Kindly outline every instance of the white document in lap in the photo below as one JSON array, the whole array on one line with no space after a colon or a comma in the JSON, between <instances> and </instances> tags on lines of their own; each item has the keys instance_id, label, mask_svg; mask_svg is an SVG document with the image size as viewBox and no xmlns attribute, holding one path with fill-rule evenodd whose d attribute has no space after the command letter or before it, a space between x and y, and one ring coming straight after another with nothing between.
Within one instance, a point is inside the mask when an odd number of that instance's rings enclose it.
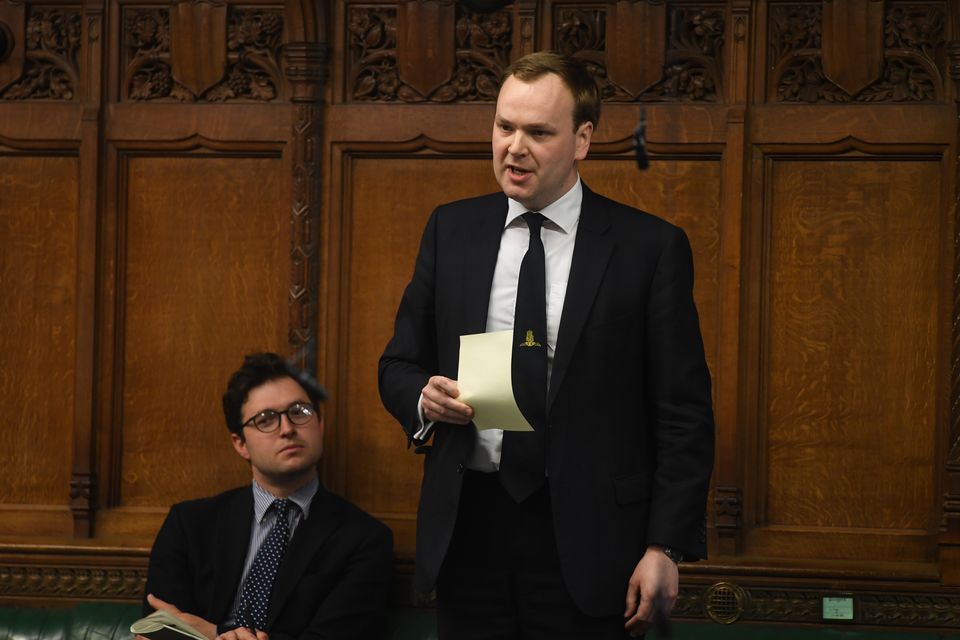
<instances>
[{"instance_id":1,"label":"white document in lap","mask_svg":"<svg viewBox=\"0 0 960 640\"><path fill-rule=\"evenodd\" d=\"M458 378L457 382L460 393L458 399L474 408L474 424L480 430L496 428L508 431L534 431L521 412L513 395L511 368L513 331L503 331L461 336Z\"/></svg>"}]
</instances>

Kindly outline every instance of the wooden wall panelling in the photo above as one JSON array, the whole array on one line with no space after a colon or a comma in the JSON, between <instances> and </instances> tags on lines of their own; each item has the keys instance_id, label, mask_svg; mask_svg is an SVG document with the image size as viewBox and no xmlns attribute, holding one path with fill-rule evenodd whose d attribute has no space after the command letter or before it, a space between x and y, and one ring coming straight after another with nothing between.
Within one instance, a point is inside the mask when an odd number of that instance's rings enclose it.
<instances>
[{"instance_id":1,"label":"wooden wall panelling","mask_svg":"<svg viewBox=\"0 0 960 640\"><path fill-rule=\"evenodd\" d=\"M82 39L79 2L55 6L6 3L0 7L0 59L0 207L3 273L0 279L7 315L3 320L0 396L17 417L17 427L6 434L3 501L0 535L11 537L30 535L62 538L74 535L73 505L85 509L85 501L72 502L71 487L76 470L71 463L89 445L88 379L76 367L83 362L90 318L83 315L91 302L83 269L93 251L82 243L95 215L82 179L96 162L82 145L80 96L86 88L80 82Z\"/></svg>"},{"instance_id":2,"label":"wooden wall panelling","mask_svg":"<svg viewBox=\"0 0 960 640\"><path fill-rule=\"evenodd\" d=\"M944 107L943 60L947 4L884 2L884 19L868 21L873 31L882 30L885 47L881 71L867 82L856 66L870 63L863 56L837 60L833 28L823 29L832 11L819 2L773 2L757 4L752 101L747 133L752 156L745 280L744 420L752 433L746 454L748 468L757 468L746 488L744 561L775 554L783 567L807 557L825 572L850 576L870 566L892 579L937 580L933 535L938 525L940 473L937 468L947 404L945 393L944 274L950 271L944 239L953 223L947 214L954 182L945 152L953 142L955 110ZM913 257L899 253L901 245L885 246L890 238L924 247ZM897 284L919 298L913 306L897 302ZM907 476L892 484L885 472L893 465ZM844 89L829 79L861 77ZM871 279L854 287L853 268ZM885 309L896 303L904 317L894 317ZM874 274L887 274L878 287Z\"/></svg>"},{"instance_id":3,"label":"wooden wall panelling","mask_svg":"<svg viewBox=\"0 0 960 640\"><path fill-rule=\"evenodd\" d=\"M960 396L960 282L954 280L951 287L946 288L953 293L951 310L952 328L950 356L951 366L948 386L951 403L945 430L944 474L943 516L939 540L940 548L940 564L943 569L941 581L946 585L960 586L960 404L957 400ZM950 17L953 37L947 44L948 73L952 115L956 116L960 105L960 13L955 11ZM948 157L953 166L950 175L954 177L954 184L945 194L945 201L953 200L952 211L954 225L951 248L954 256L953 275L960 273L960 211L956 204L960 182L958 175L957 150L960 146L960 130L955 130L953 144Z\"/></svg>"},{"instance_id":4,"label":"wooden wall panelling","mask_svg":"<svg viewBox=\"0 0 960 640\"><path fill-rule=\"evenodd\" d=\"M743 468L741 452L746 435L739 417L740 347L741 276L744 198L742 187L746 173L745 145L751 34L751 9L749 1L728 4L725 20L729 26L726 37L724 87L728 105L721 184L723 221L720 239L720 264L718 286L718 337L715 372L713 377L717 451L713 479L713 507L711 515L712 534L709 541L713 556L736 555L740 550L742 519Z\"/></svg>"},{"instance_id":5,"label":"wooden wall panelling","mask_svg":"<svg viewBox=\"0 0 960 640\"><path fill-rule=\"evenodd\" d=\"M453 148L427 139L408 143L338 144L335 153L343 178L339 252L342 284L338 296L337 380L340 393L335 406L341 430L336 465L340 472L339 485L343 494L390 525L395 533L395 552L400 559L413 559L415 518L423 459L406 450L404 435L379 401L376 384L377 361L392 333L395 310L412 271L423 228L432 209L443 202L497 189L485 144Z\"/></svg>"},{"instance_id":6,"label":"wooden wall panelling","mask_svg":"<svg viewBox=\"0 0 960 640\"><path fill-rule=\"evenodd\" d=\"M12 141L0 138L0 203L0 235L3 239L3 249L0 253L0 288L4 301L0 316L0 394L11 413L10 427L0 435L4 464L0 466L0 484L5 488L1 498L0 536L31 535L68 538L74 532L69 496L76 404L74 358L77 336L77 286L76 282L79 170L75 144L55 152L15 151L8 146Z\"/></svg>"},{"instance_id":7,"label":"wooden wall panelling","mask_svg":"<svg viewBox=\"0 0 960 640\"><path fill-rule=\"evenodd\" d=\"M76 274L77 290L77 345L74 365L76 373L76 416L70 496L74 519L74 536L83 538L91 536L96 493L95 448L93 419L96 313L96 263L98 200L100 180L100 151L104 0L88 0L84 2L81 26L80 98L82 107L80 154L79 206L81 215L78 222L77 237L79 250Z\"/></svg>"},{"instance_id":8,"label":"wooden wall panelling","mask_svg":"<svg viewBox=\"0 0 960 640\"><path fill-rule=\"evenodd\" d=\"M923 157L766 159L764 177L769 200L764 205L763 312L761 318L760 442L756 526L750 537L750 553L858 560L870 557L877 561L931 562L930 532L934 526L936 477L935 464L939 268L945 266L937 250L942 231L939 154ZM829 538L829 546L814 542Z\"/></svg>"},{"instance_id":9,"label":"wooden wall panelling","mask_svg":"<svg viewBox=\"0 0 960 640\"><path fill-rule=\"evenodd\" d=\"M290 221L285 194L289 193L289 166L278 143L219 144L189 139L179 143L112 143L108 169L115 178L116 201L108 202L102 242L104 283L102 315L112 317L110 331L102 334L103 358L100 425L109 430L102 434L101 465L105 480L97 523L98 535L151 539L169 504L248 482L249 470L231 448L218 402L228 375L239 363L243 353L260 348L284 352L287 339Z\"/></svg>"},{"instance_id":10,"label":"wooden wall panelling","mask_svg":"<svg viewBox=\"0 0 960 640\"><path fill-rule=\"evenodd\" d=\"M232 452L218 403L227 377L247 351L265 349L295 354L301 364L311 365L316 323L317 275L316 237L319 206L316 163L318 104L323 82L323 7L292 1L267 5L230 3L215 10L188 3L145 5L123 2L111 4L111 48L105 130L108 147L102 232L99 376L102 383L96 404L101 442L98 465L105 478L97 521L97 536L149 543L170 503L250 481L248 467ZM191 41L188 32L206 19L222 37ZM196 58L209 54L220 63L196 66ZM281 55L283 29L292 40Z\"/></svg>"}]
</instances>

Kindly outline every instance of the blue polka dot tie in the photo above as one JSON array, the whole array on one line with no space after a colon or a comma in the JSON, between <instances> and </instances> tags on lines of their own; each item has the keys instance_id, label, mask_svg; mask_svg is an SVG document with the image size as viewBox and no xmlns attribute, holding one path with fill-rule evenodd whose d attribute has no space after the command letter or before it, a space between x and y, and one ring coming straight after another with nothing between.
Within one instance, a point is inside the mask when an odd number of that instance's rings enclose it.
<instances>
[{"instance_id":1,"label":"blue polka dot tie","mask_svg":"<svg viewBox=\"0 0 960 640\"><path fill-rule=\"evenodd\" d=\"M259 630L265 629L269 607L270 598L277 571L286 549L290 534L288 514L291 507L298 507L288 499L276 499L270 508L275 510L277 515L276 521L257 552L242 591L237 620L244 627Z\"/></svg>"}]
</instances>

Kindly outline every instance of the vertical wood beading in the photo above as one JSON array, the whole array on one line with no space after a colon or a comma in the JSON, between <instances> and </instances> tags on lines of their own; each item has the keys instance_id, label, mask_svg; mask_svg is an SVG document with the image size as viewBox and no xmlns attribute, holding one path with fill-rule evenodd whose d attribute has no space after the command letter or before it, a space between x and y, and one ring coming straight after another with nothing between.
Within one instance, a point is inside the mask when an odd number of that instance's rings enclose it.
<instances>
[{"instance_id":1,"label":"vertical wood beading","mask_svg":"<svg viewBox=\"0 0 960 640\"><path fill-rule=\"evenodd\" d=\"M723 190L722 201L720 293L717 335L721 337L715 371L715 414L718 452L715 469L714 526L717 533L719 554L734 555L740 551L742 533L742 488L744 482L740 451L745 437L737 413L739 342L736 337L739 333L741 243L745 184L744 157L746 129L745 117L749 68L750 4L749 0L736 0L727 9L726 23L731 26L726 53L723 95L727 96L729 105L725 149L723 160L723 184L728 187ZM741 189L728 188L732 185L744 185Z\"/></svg>"},{"instance_id":2,"label":"vertical wood beading","mask_svg":"<svg viewBox=\"0 0 960 640\"><path fill-rule=\"evenodd\" d=\"M75 361L73 464L70 486L70 504L74 520L74 536L79 537L93 536L93 514L96 507L95 441L96 435L93 425L93 410L96 315L96 260L99 176L100 172L100 135L104 6L103 0L84 0L81 26L80 97L82 104L81 137L79 163L79 200L77 228L76 311L77 333Z\"/></svg>"},{"instance_id":3,"label":"vertical wood beading","mask_svg":"<svg viewBox=\"0 0 960 640\"><path fill-rule=\"evenodd\" d=\"M939 540L940 553L941 581L943 585L960 586L960 176L956 176L958 190L953 204L954 218L953 318L951 360L951 405L945 470L946 484L943 506L942 528ZM952 40L947 46L949 76L954 82L954 96L956 111L955 123L957 139L954 152L960 149L960 40Z\"/></svg>"},{"instance_id":4,"label":"vertical wood beading","mask_svg":"<svg viewBox=\"0 0 960 640\"><path fill-rule=\"evenodd\" d=\"M317 327L318 321L321 197L320 193L322 100L327 74L327 52L324 30L317 27L324 24L323 16L304 10L311 3L287 2L287 20L295 37L300 36L301 40L287 43L283 49L284 74L289 84L290 100L294 106L292 155L293 193L291 208L291 234L289 306L289 348L299 367L315 375L317 368Z\"/></svg>"}]
</instances>

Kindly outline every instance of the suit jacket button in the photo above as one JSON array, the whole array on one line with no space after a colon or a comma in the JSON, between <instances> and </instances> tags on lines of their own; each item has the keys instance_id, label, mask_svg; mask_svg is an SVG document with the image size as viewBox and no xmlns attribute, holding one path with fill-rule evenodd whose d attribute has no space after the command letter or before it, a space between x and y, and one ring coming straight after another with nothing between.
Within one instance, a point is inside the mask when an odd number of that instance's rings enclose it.
<instances>
[{"instance_id":1,"label":"suit jacket button","mask_svg":"<svg viewBox=\"0 0 960 640\"><path fill-rule=\"evenodd\" d=\"M457 467L457 472L458 474L462 474L464 471L464 465L462 464L458 464Z\"/></svg>"}]
</instances>

